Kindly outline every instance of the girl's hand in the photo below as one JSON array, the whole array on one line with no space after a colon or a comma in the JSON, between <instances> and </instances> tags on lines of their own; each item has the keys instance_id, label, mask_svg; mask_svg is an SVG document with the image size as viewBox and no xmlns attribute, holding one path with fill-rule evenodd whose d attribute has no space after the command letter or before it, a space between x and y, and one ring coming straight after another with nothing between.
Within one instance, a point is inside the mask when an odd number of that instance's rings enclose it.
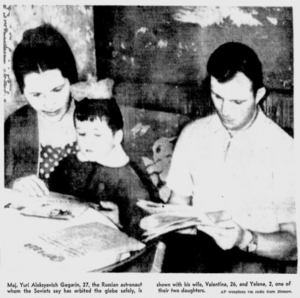
<instances>
[{"instance_id":1,"label":"girl's hand","mask_svg":"<svg viewBox=\"0 0 300 298\"><path fill-rule=\"evenodd\" d=\"M121 225L119 219L119 210L118 206L114 203L109 201L100 201L99 204L101 207L101 213L107 216L116 226L120 227Z\"/></svg>"},{"instance_id":2,"label":"girl's hand","mask_svg":"<svg viewBox=\"0 0 300 298\"><path fill-rule=\"evenodd\" d=\"M12 188L25 194L31 196L37 196L39 197L49 195L49 191L45 183L39 178L35 175L32 175L24 177L15 180L15 181Z\"/></svg>"}]
</instances>

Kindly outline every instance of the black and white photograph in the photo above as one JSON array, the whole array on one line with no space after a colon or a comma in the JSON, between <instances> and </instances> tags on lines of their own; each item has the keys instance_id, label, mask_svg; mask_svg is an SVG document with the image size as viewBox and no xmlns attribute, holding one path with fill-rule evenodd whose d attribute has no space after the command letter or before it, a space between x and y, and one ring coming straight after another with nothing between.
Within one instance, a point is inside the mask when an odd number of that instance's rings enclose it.
<instances>
[{"instance_id":1,"label":"black and white photograph","mask_svg":"<svg viewBox=\"0 0 300 298\"><path fill-rule=\"evenodd\" d=\"M3 179L1 199L0 275L6 277L3 292L28 296L56 293L56 281L63 293L87 296L110 294L167 295L178 297L190 294L223 296L235 294L257 295L278 294L285 297L297 297L296 279L298 274L297 229L299 216L296 196L298 155L295 150L296 120L294 76L296 55L295 29L296 9L293 5L243 6L222 5L212 6L197 3L191 6L178 5L98 4L55 5L2 4L3 50ZM71 284L61 285L60 276L67 276ZM153 277L150 293L145 293L145 286ZM44 279L45 285L38 283L44 274L55 278ZM81 274L88 274L90 281L77 279ZM36 279L26 279L30 271Z\"/></svg>"}]
</instances>

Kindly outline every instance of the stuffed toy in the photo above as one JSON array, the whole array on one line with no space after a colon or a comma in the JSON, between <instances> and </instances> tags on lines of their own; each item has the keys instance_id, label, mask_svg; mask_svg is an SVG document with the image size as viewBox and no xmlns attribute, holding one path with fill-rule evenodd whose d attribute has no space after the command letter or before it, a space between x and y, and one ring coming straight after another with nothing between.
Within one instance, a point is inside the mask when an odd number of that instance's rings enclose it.
<instances>
[{"instance_id":1,"label":"stuffed toy","mask_svg":"<svg viewBox=\"0 0 300 298\"><path fill-rule=\"evenodd\" d=\"M171 195L171 191L166 184L166 180L169 170L172 156L174 147L174 141L177 137L170 138L162 137L156 140L152 148L153 154L153 159L146 157L142 157L143 162L149 175L152 182L158 189L160 198L166 203L169 199Z\"/></svg>"}]
</instances>

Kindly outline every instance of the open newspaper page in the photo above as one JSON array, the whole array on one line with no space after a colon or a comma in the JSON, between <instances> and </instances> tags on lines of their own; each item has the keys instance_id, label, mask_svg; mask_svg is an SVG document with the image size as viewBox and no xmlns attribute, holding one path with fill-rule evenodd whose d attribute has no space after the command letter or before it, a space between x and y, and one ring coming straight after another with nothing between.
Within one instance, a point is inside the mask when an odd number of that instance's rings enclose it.
<instances>
[{"instance_id":1,"label":"open newspaper page","mask_svg":"<svg viewBox=\"0 0 300 298\"><path fill-rule=\"evenodd\" d=\"M140 224L141 228L145 230L144 235L146 241L148 241L167 233L180 230L191 227L194 227L204 225L213 225L217 222L228 219L228 214L222 211L207 214L200 210L192 206L172 205L143 201L139 201L138 206L150 214L142 219Z\"/></svg>"}]
</instances>

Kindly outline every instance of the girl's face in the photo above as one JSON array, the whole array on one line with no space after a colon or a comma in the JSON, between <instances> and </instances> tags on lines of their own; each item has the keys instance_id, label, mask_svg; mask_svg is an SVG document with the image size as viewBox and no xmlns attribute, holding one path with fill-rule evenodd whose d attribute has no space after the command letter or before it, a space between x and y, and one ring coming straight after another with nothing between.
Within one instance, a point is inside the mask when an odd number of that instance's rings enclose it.
<instances>
[{"instance_id":1,"label":"girl's face","mask_svg":"<svg viewBox=\"0 0 300 298\"><path fill-rule=\"evenodd\" d=\"M100 160L106 157L116 145L120 143L118 137L118 133L114 134L108 126L106 121L95 117L94 121L81 121L75 120L75 124L77 133L77 141L81 152L87 159L91 161L95 161Z\"/></svg>"},{"instance_id":2,"label":"girl's face","mask_svg":"<svg viewBox=\"0 0 300 298\"><path fill-rule=\"evenodd\" d=\"M52 122L60 121L67 111L69 107L70 99L70 84L68 79L62 76L60 69L53 69L38 73L33 72L28 74L24 76L24 94L26 98L29 103L38 113Z\"/></svg>"}]
</instances>

